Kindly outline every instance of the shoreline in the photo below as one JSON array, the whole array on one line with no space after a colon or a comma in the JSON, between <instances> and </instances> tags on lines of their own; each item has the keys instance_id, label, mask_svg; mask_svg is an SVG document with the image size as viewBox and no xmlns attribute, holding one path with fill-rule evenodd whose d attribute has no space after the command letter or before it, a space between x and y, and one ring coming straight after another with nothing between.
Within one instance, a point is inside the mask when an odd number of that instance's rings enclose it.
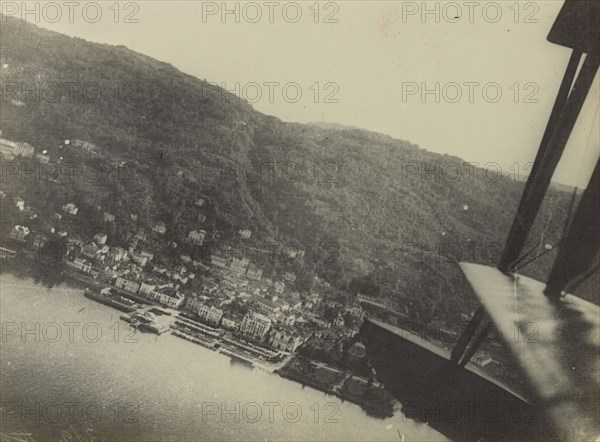
<instances>
[{"instance_id":1,"label":"shoreline","mask_svg":"<svg viewBox=\"0 0 600 442\"><path fill-rule=\"evenodd\" d=\"M329 397L312 389L302 390L299 385L250 367L169 336L156 339L150 334L140 334L136 344L123 344L130 330L119 327L124 333L119 344L114 344L111 331L105 345L88 344L77 334L74 345L68 344L64 333L64 348L72 347L73 356L65 358L62 351L63 345L37 344L33 355L20 341L19 336L11 337L3 351L2 361L22 364L23 370L8 367L4 382L11 394L5 400L28 404L78 401L84 405L94 401L100 405L107 425L114 425L113 416L104 405L118 404L140 404L136 426L123 422L118 428L131 429L133 434L147 428L146 422L162 419L168 420L170 435L182 425L191 425L187 436L205 431L207 425L201 421L200 403L232 404L256 402L261 405L264 417L258 424L240 419L239 438L246 441L249 431L256 431L258 441L267 430L289 435L289 440L299 439L298 432L313 431L315 441L321 439L323 426L335 436L337 425L315 425L313 411L307 407L319 403L320 424L326 415L351 424L356 421L370 428L364 432L362 440L370 440L369 432L386 436L392 432L385 427L390 424L419 435L421 430L411 422L404 424L398 415L391 419L374 419L358 406L342 402L338 397ZM73 284L61 285L56 292L47 290L40 285L33 287L33 280L20 280L6 274L2 278L3 306L14 306L3 311L3 320L29 323L33 321L77 321L81 323L96 321L103 327L113 325L120 313L82 297L82 291L73 291ZM296 401L302 408L302 419L297 423L291 424L285 420L282 405ZM209 415L207 420L217 432L224 431L219 414ZM36 423L30 418L32 432L57 426L41 419ZM268 409L261 404L270 401L279 403L273 423L269 421ZM18 413L14 420L7 422L7 428L23 429ZM37 364L42 371L38 377L29 375L31 364ZM211 435L217 434L219 439L232 439L229 433L214 433L203 433L211 441ZM129 362L135 354L139 369L129 369ZM142 439L151 440L154 429L150 428ZM166 378L156 386L151 387L161 374ZM71 379L82 379L88 383L81 386ZM336 406L325 409L321 406L331 402ZM23 308L36 302L38 309ZM96 434L101 436L100 427L95 426ZM72 317L85 307L78 318ZM81 359L81 367L74 362ZM44 376L50 372L51 380ZM91 360L85 357L89 351Z\"/></svg>"},{"instance_id":2,"label":"shoreline","mask_svg":"<svg viewBox=\"0 0 600 442\"><path fill-rule=\"evenodd\" d=\"M296 363L300 360L294 355L289 355L280 362L272 364L239 354L230 345L224 345L216 339L210 343L206 342L176 327L171 327L171 334L179 338L213 351L229 358L250 365L301 385L354 404L358 406L371 417L381 419L392 417L395 413L395 407L386 408L374 405L344 391L342 387L348 379L352 379L353 375L346 376L340 385L317 381L304 374L289 369L290 364ZM73 290L81 290L84 297L116 310L124 311L109 300L99 299L100 295L85 289L91 288L98 290L108 287L119 292L125 297L141 302L145 299L103 282L91 280L80 275L74 276L72 272L65 271L64 276L66 277L58 286L48 287L40 282L33 282L37 285L41 285L53 291L64 285L69 286ZM25 275L17 273L8 269L3 269L0 275L6 274L18 280L34 280L34 276L29 272ZM329 370L338 372L338 370L321 362L308 360L309 364L316 364ZM147 306L155 305L146 302ZM88 292L93 294L87 297Z\"/></svg>"},{"instance_id":3,"label":"shoreline","mask_svg":"<svg viewBox=\"0 0 600 442\"><path fill-rule=\"evenodd\" d=\"M354 374L347 372L342 372L335 368L321 362L310 360L303 360L295 358L289 361L286 365L277 371L279 376L293 381L322 392L328 395L334 396L359 406L368 414L373 417L380 418L392 417L396 411L398 401L390 395L387 399L382 397L370 399L352 393L348 390L351 383L361 383L363 388L371 394L384 394L385 390L381 385L374 386L370 384ZM306 364L310 365L313 371L317 369L325 370L335 374L333 375L338 379L331 379L328 381L315 379L307 374L307 369L302 369L301 366Z\"/></svg>"}]
</instances>

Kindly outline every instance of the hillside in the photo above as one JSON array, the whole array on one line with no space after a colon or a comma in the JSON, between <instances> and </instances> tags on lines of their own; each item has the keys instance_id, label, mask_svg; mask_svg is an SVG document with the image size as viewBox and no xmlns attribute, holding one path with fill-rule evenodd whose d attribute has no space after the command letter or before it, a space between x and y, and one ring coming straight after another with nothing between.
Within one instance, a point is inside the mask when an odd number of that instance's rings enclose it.
<instances>
[{"instance_id":1,"label":"hillside","mask_svg":"<svg viewBox=\"0 0 600 442\"><path fill-rule=\"evenodd\" d=\"M28 142L38 149L47 149L52 161L93 163L112 171L118 163L127 170L127 179L73 179L50 184L32 180L3 181L3 188L30 199L50 213L70 199L82 206L90 233L105 228L101 212L115 213L116 221L108 233L113 241L126 240L139 226L149 229L158 221L166 222L168 239L180 243L192 228L204 228L213 240L235 242L238 230L251 229L256 245L298 243L306 252L303 260L260 262L268 272L296 271L299 289L308 287L315 273L339 287L377 293L400 302L424 320L456 318L476 305L452 262L434 251L441 246L443 255L469 261L495 263L502 248L524 184L479 169L466 167L460 158L432 153L406 141L358 129L288 123L255 111L247 102L175 68L121 46L101 45L47 31L12 19L1 24L1 82L37 90L37 94L16 92L3 99L0 123L3 138ZM554 191L550 192L532 237L533 242L556 243L571 195ZM67 150L63 143L77 138L99 146L96 154ZM524 271L539 278L546 273L553 254L549 253ZM202 196L207 202L201 209L207 220L198 222L193 202ZM206 255L206 250L190 252Z\"/></svg>"}]
</instances>

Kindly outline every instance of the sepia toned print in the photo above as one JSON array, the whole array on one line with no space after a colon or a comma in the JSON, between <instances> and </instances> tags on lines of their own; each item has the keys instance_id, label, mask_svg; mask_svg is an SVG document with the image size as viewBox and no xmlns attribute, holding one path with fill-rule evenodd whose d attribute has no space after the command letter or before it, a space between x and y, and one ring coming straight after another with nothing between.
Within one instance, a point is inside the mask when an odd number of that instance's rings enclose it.
<instances>
[{"instance_id":1,"label":"sepia toned print","mask_svg":"<svg viewBox=\"0 0 600 442\"><path fill-rule=\"evenodd\" d=\"M600 436L600 301L599 297L600 202L599 59L598 2L583 0L521 1L147 1L0 1L0 441L591 441Z\"/></svg>"}]
</instances>

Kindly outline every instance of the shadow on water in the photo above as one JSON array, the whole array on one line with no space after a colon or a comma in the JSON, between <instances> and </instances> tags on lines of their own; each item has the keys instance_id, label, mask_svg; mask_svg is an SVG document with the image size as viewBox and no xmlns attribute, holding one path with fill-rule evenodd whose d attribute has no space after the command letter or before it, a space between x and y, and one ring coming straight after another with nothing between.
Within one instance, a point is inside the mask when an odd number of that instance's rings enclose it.
<instances>
[{"instance_id":1,"label":"shadow on water","mask_svg":"<svg viewBox=\"0 0 600 442\"><path fill-rule=\"evenodd\" d=\"M236 366L243 367L247 369L251 370L255 369L252 363L242 358L240 358L234 355L229 355L229 354L225 356L228 356L230 359L230 365L232 366Z\"/></svg>"},{"instance_id":2,"label":"shadow on water","mask_svg":"<svg viewBox=\"0 0 600 442\"><path fill-rule=\"evenodd\" d=\"M0 274L10 274L19 278L31 278L36 285L41 285L48 288L52 288L59 285L65 281L64 270L65 270L63 262L51 265L40 263L30 264L25 266L14 260L3 260L0 266Z\"/></svg>"}]
</instances>

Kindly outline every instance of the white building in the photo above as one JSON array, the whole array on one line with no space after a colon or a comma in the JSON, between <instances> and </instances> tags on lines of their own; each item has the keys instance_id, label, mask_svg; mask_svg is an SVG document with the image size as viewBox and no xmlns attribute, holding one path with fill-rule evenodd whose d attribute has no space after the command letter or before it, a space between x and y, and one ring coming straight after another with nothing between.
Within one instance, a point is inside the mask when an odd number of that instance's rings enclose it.
<instances>
[{"instance_id":1,"label":"white building","mask_svg":"<svg viewBox=\"0 0 600 442\"><path fill-rule=\"evenodd\" d=\"M203 229L198 231L191 231L188 236L188 241L192 244L201 246L203 243L206 233Z\"/></svg>"},{"instance_id":2,"label":"white building","mask_svg":"<svg viewBox=\"0 0 600 442\"><path fill-rule=\"evenodd\" d=\"M68 203L64 205L63 204L62 210L67 213L71 215L76 215L78 211L78 207L74 204L72 203Z\"/></svg>"}]
</instances>

